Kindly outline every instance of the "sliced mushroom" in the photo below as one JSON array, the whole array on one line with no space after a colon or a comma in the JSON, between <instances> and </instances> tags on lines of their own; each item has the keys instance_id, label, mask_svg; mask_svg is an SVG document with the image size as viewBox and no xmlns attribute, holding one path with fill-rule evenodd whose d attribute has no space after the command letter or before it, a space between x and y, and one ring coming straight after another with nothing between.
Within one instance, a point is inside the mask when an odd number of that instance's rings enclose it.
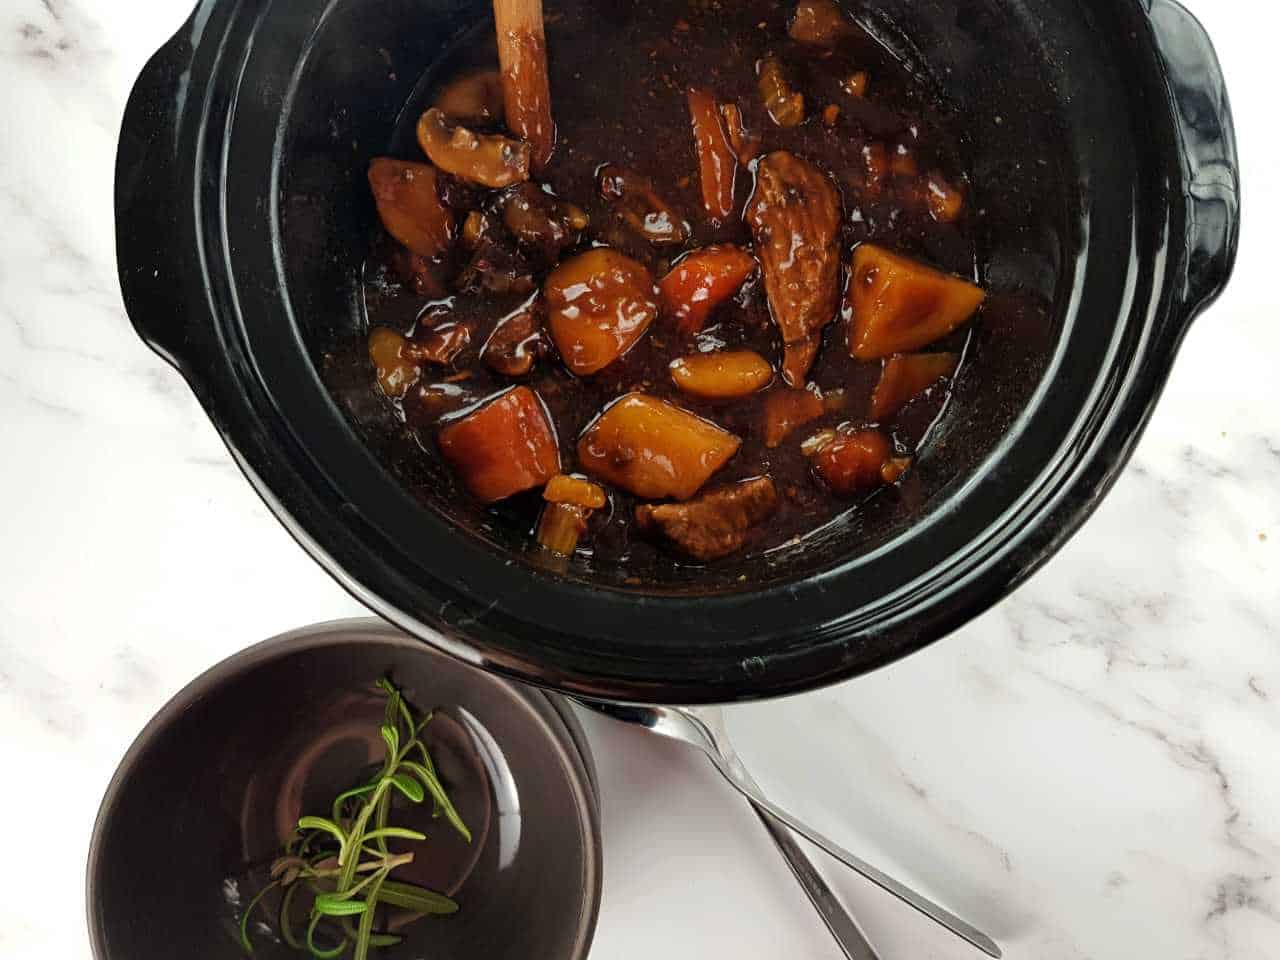
<instances>
[{"instance_id":1,"label":"sliced mushroom","mask_svg":"<svg viewBox=\"0 0 1280 960\"><path fill-rule=\"evenodd\" d=\"M776 56L769 56L760 61L757 67L760 93L767 111L772 119L778 126L786 128L799 125L805 118L805 98L791 86L782 63Z\"/></svg>"},{"instance_id":2,"label":"sliced mushroom","mask_svg":"<svg viewBox=\"0 0 1280 960\"><path fill-rule=\"evenodd\" d=\"M436 168L426 164L405 162L381 156L370 163L368 177L380 218L388 233L414 254L428 258L438 257L446 251L452 242L455 223L452 213L441 200Z\"/></svg>"},{"instance_id":3,"label":"sliced mushroom","mask_svg":"<svg viewBox=\"0 0 1280 960\"><path fill-rule=\"evenodd\" d=\"M461 292L470 293L485 292L500 295L517 295L531 293L536 287L533 266L517 251L507 245L492 239L482 238L471 260L459 275L456 286Z\"/></svg>"},{"instance_id":4,"label":"sliced mushroom","mask_svg":"<svg viewBox=\"0 0 1280 960\"><path fill-rule=\"evenodd\" d=\"M503 376L517 378L528 376L537 360L546 352L546 345L535 307L531 304L521 308L500 322L483 348L482 359L493 370Z\"/></svg>"},{"instance_id":5,"label":"sliced mushroom","mask_svg":"<svg viewBox=\"0 0 1280 960\"><path fill-rule=\"evenodd\" d=\"M528 144L498 135L477 134L462 126L450 128L444 113L439 109L434 108L424 113L418 124L418 139L425 153L437 167L466 181L494 189L499 189L530 179L531 149Z\"/></svg>"},{"instance_id":6,"label":"sliced mushroom","mask_svg":"<svg viewBox=\"0 0 1280 960\"><path fill-rule=\"evenodd\" d=\"M562 251L576 244L589 223L589 217L580 207L562 200L531 183L524 183L511 187L504 195L502 201L503 220L507 229L523 247L537 252L549 265L557 262Z\"/></svg>"},{"instance_id":7,"label":"sliced mushroom","mask_svg":"<svg viewBox=\"0 0 1280 960\"><path fill-rule=\"evenodd\" d=\"M486 126L499 120L503 115L504 105L502 79L499 71L491 70L464 75L448 84L437 97L434 106L442 112L449 122Z\"/></svg>"},{"instance_id":8,"label":"sliced mushroom","mask_svg":"<svg viewBox=\"0 0 1280 960\"><path fill-rule=\"evenodd\" d=\"M625 223L645 239L656 245L682 245L692 233L690 225L679 212L661 197L650 180L637 172L614 164L607 164L599 171L599 188L602 196L612 202Z\"/></svg>"}]
</instances>

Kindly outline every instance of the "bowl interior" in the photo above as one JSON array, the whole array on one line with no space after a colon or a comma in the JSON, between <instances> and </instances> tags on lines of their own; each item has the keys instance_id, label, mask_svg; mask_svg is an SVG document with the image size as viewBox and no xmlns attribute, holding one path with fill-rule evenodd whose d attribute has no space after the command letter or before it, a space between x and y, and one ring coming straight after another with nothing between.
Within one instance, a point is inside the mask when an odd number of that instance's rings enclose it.
<instances>
[{"instance_id":1,"label":"bowl interior","mask_svg":"<svg viewBox=\"0 0 1280 960\"><path fill-rule=\"evenodd\" d=\"M578 958L586 955L599 905L600 853L594 794L587 762L565 720L548 699L458 664L380 625L329 627L255 648L195 681L152 722L130 752L111 787L101 813L90 865L90 921L98 960L232 960L243 955L236 938L242 906L268 882L266 871L301 815L325 813L332 798L383 756L378 730L385 701L373 684L389 675L419 710L439 708L426 735L441 777L474 837L469 845L423 807L397 811L397 823L427 832L426 855L407 867L403 878L452 895L462 904L455 917L424 920L402 927L405 943L378 953L389 958ZM297 957L280 942L259 912L251 928L257 957Z\"/></svg>"}]
</instances>

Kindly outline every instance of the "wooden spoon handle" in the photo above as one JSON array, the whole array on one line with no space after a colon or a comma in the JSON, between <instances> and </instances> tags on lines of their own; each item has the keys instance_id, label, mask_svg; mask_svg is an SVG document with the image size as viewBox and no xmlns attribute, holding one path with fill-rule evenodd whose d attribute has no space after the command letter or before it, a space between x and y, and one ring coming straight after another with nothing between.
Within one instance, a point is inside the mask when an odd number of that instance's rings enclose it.
<instances>
[{"instance_id":1,"label":"wooden spoon handle","mask_svg":"<svg viewBox=\"0 0 1280 960\"><path fill-rule=\"evenodd\" d=\"M534 171L542 169L549 161L555 146L556 132L552 115L542 0L494 0L494 5L507 125L512 132L532 146Z\"/></svg>"}]
</instances>

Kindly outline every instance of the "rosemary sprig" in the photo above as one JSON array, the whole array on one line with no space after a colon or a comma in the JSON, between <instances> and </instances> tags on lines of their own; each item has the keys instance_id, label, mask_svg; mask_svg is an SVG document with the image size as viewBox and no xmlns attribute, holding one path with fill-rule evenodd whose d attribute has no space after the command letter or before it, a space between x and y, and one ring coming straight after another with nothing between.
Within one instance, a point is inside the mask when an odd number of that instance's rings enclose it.
<instances>
[{"instance_id":1,"label":"rosemary sprig","mask_svg":"<svg viewBox=\"0 0 1280 960\"><path fill-rule=\"evenodd\" d=\"M388 697L381 732L387 750L381 770L372 781L338 795L331 806L330 817L305 816L285 851L271 866L271 882L245 907L240 924L240 944L247 954L254 953L248 928L251 917L272 891L283 891L278 924L283 941L319 960L335 960L351 949L354 960L366 960L370 948L396 945L402 938L373 931L376 907L382 904L429 917L456 913L459 905L450 898L415 885L390 879L393 871L414 861L414 853L392 854L388 840L426 841L424 833L388 824L396 793L419 805L430 796L435 816L442 816L470 843L471 835L440 782L421 734L433 716L417 719L395 686L384 678L378 685ZM307 928L300 933L294 929L290 911L299 894L312 897Z\"/></svg>"}]
</instances>

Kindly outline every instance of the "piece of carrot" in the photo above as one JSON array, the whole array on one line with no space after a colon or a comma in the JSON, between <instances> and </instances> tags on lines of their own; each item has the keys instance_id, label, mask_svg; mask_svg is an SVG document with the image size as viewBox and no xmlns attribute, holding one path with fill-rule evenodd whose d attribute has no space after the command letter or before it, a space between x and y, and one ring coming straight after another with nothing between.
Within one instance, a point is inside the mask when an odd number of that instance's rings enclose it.
<instances>
[{"instance_id":1,"label":"piece of carrot","mask_svg":"<svg viewBox=\"0 0 1280 960\"><path fill-rule=\"evenodd\" d=\"M484 503L495 503L522 492L542 486L561 471L559 447L553 430L538 395L526 387L517 387L460 420L451 423L440 431L438 442L443 456L453 466L472 495Z\"/></svg>"},{"instance_id":2,"label":"piece of carrot","mask_svg":"<svg viewBox=\"0 0 1280 960\"><path fill-rule=\"evenodd\" d=\"M734 295L756 270L756 261L750 253L734 245L713 245L694 252L679 262L658 285L665 313L674 318L681 333L692 336L702 330L711 312Z\"/></svg>"},{"instance_id":3,"label":"piece of carrot","mask_svg":"<svg viewBox=\"0 0 1280 960\"><path fill-rule=\"evenodd\" d=\"M707 90L692 87L688 92L688 100L700 173L704 209L714 225L719 226L731 217L735 208L735 192L738 162L721 122L720 111L714 96Z\"/></svg>"}]
</instances>

